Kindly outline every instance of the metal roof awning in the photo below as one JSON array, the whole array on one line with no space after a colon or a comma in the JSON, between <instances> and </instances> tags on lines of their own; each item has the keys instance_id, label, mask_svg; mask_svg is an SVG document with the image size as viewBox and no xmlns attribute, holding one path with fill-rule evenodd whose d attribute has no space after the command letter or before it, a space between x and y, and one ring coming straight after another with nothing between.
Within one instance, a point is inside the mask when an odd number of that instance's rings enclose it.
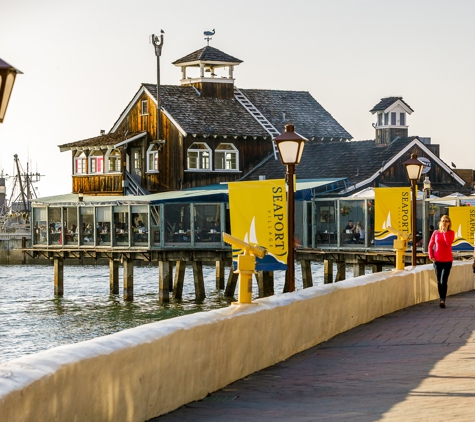
<instances>
[{"instance_id":1,"label":"metal roof awning","mask_svg":"<svg viewBox=\"0 0 475 422\"><path fill-rule=\"evenodd\" d=\"M89 205L139 205L148 204L155 205L163 203L220 202L229 202L229 193L227 184L219 184L181 190L153 194L141 196L102 196L84 195L83 200L80 204ZM311 200L316 195L325 192L329 192L336 189L342 189L342 184L348 179L326 179L304 180L297 181L296 186L295 201ZM61 205L66 206L77 205L79 199L77 194L67 194L42 198L37 198L31 202L36 205Z\"/></svg>"}]
</instances>

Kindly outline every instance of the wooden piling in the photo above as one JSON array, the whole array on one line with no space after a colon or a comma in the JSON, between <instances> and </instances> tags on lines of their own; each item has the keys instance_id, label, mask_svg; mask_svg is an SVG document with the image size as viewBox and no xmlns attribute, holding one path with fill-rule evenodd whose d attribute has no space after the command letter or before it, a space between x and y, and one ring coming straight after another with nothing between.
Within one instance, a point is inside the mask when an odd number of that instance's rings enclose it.
<instances>
[{"instance_id":1,"label":"wooden piling","mask_svg":"<svg viewBox=\"0 0 475 422\"><path fill-rule=\"evenodd\" d=\"M54 257L53 262L54 260L54 295L57 296L62 297L64 293L64 262L63 258L59 257Z\"/></svg>"},{"instance_id":2,"label":"wooden piling","mask_svg":"<svg viewBox=\"0 0 475 422\"><path fill-rule=\"evenodd\" d=\"M110 294L112 295L119 294L119 262L112 259L109 259L110 281Z\"/></svg>"},{"instance_id":3,"label":"wooden piling","mask_svg":"<svg viewBox=\"0 0 475 422\"><path fill-rule=\"evenodd\" d=\"M311 266L311 261L307 260L302 260L301 262L302 280L303 284L303 288L313 287L312 273Z\"/></svg>"},{"instance_id":4,"label":"wooden piling","mask_svg":"<svg viewBox=\"0 0 475 422\"><path fill-rule=\"evenodd\" d=\"M186 261L176 261L175 268L174 284L173 293L173 297L176 299L180 300L182 299L182 295L185 275L186 267Z\"/></svg>"},{"instance_id":5,"label":"wooden piling","mask_svg":"<svg viewBox=\"0 0 475 422\"><path fill-rule=\"evenodd\" d=\"M328 284L333 283L333 260L329 259L325 260L324 261L324 284Z\"/></svg>"},{"instance_id":6,"label":"wooden piling","mask_svg":"<svg viewBox=\"0 0 475 422\"><path fill-rule=\"evenodd\" d=\"M203 265L201 261L194 261L192 262L194 282L195 288L195 292L196 300L202 300L206 298L205 290L203 272L203 268L202 270Z\"/></svg>"},{"instance_id":7,"label":"wooden piling","mask_svg":"<svg viewBox=\"0 0 475 422\"><path fill-rule=\"evenodd\" d=\"M223 290L225 286L224 285L225 269L225 265L224 261L219 260L221 261L216 261L216 289L221 290Z\"/></svg>"},{"instance_id":8,"label":"wooden piling","mask_svg":"<svg viewBox=\"0 0 475 422\"><path fill-rule=\"evenodd\" d=\"M230 298L234 297L239 275L236 273L234 271L233 265L231 265L230 271L229 273L225 291L224 296Z\"/></svg>"},{"instance_id":9,"label":"wooden piling","mask_svg":"<svg viewBox=\"0 0 475 422\"><path fill-rule=\"evenodd\" d=\"M372 271L373 273L380 272L382 271L383 265L381 264L376 264L372 265Z\"/></svg>"},{"instance_id":10,"label":"wooden piling","mask_svg":"<svg viewBox=\"0 0 475 422\"><path fill-rule=\"evenodd\" d=\"M169 303L170 282L172 270L171 269L172 263L168 261L164 261L160 260L159 263L159 301L163 303Z\"/></svg>"},{"instance_id":11,"label":"wooden piling","mask_svg":"<svg viewBox=\"0 0 475 422\"><path fill-rule=\"evenodd\" d=\"M346 279L346 263L343 255L339 255L339 257L337 263L337 272L335 282L341 281Z\"/></svg>"},{"instance_id":12,"label":"wooden piling","mask_svg":"<svg viewBox=\"0 0 475 422\"><path fill-rule=\"evenodd\" d=\"M271 271L259 271L256 275L257 282L258 286L258 297L266 297L274 295L274 273Z\"/></svg>"},{"instance_id":13,"label":"wooden piling","mask_svg":"<svg viewBox=\"0 0 475 422\"><path fill-rule=\"evenodd\" d=\"M365 274L365 265L363 262L359 261L360 262L354 263L353 268L353 276L356 277L361 276Z\"/></svg>"},{"instance_id":14,"label":"wooden piling","mask_svg":"<svg viewBox=\"0 0 475 422\"><path fill-rule=\"evenodd\" d=\"M134 260L128 260L124 259L123 264L123 297L125 301L133 301L133 286Z\"/></svg>"}]
</instances>

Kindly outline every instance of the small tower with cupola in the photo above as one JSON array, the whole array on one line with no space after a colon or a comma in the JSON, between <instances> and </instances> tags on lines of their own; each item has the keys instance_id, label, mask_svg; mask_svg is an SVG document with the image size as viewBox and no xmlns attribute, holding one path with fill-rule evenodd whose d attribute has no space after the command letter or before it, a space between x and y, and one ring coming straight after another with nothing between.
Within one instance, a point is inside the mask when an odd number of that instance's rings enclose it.
<instances>
[{"instance_id":1,"label":"small tower with cupola","mask_svg":"<svg viewBox=\"0 0 475 422\"><path fill-rule=\"evenodd\" d=\"M193 86L203 97L207 97L223 99L232 99L234 96L234 67L242 63L242 61L219 50L209 45L173 62L174 65L181 67L182 73L181 85L186 86Z\"/></svg>"},{"instance_id":2,"label":"small tower with cupola","mask_svg":"<svg viewBox=\"0 0 475 422\"><path fill-rule=\"evenodd\" d=\"M408 137L408 129L407 116L413 113L412 108L405 102L404 102L402 97L388 97L383 99L369 111L374 115L376 113L377 121L373 125L376 131L375 143L379 145L388 145L397 138L404 138Z\"/></svg>"}]
</instances>

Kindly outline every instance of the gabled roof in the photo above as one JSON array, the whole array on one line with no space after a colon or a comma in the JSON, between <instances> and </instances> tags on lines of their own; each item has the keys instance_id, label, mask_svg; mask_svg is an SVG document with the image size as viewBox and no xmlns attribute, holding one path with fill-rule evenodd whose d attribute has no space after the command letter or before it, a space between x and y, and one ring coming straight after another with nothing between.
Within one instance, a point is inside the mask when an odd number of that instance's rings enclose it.
<instances>
[{"instance_id":1,"label":"gabled roof","mask_svg":"<svg viewBox=\"0 0 475 422\"><path fill-rule=\"evenodd\" d=\"M392 106L395 102L399 101L404 104L403 105L409 109L411 113L414 111L406 102L404 102L402 97L385 97L387 98L382 98L380 102L373 107L374 108L369 111L373 114L378 111L383 111L387 109Z\"/></svg>"},{"instance_id":2,"label":"gabled roof","mask_svg":"<svg viewBox=\"0 0 475 422\"><path fill-rule=\"evenodd\" d=\"M192 86L184 86L164 85L160 87L161 104L163 112L172 120L183 135L189 134L204 136L231 136L270 137L268 133L244 107L236 99L217 99L200 96L199 92ZM286 124L291 122L296 126L298 133L308 138L343 139L351 139L351 135L307 92L247 89L241 90L248 98L275 127L278 131L283 132ZM144 92L156 103L157 91L155 84L142 84L142 86L111 129L114 132Z\"/></svg>"},{"instance_id":3,"label":"gabled roof","mask_svg":"<svg viewBox=\"0 0 475 422\"><path fill-rule=\"evenodd\" d=\"M348 178L351 183L351 190L357 190L368 185L402 156L413 148L416 144L432 160L444 169L459 183L463 186L465 182L450 169L450 167L439 158L416 137L397 139L387 146L378 146L373 140L365 141L341 142L322 142L310 141L306 143L303 155L300 164L294 168L298 179L317 179L326 177L333 178ZM280 160L275 160L273 154L241 179L244 180L258 180L260 175L265 175L267 179L282 178L285 173L285 169Z\"/></svg>"},{"instance_id":4,"label":"gabled roof","mask_svg":"<svg viewBox=\"0 0 475 422\"><path fill-rule=\"evenodd\" d=\"M227 54L213 47L207 46L176 60L172 64L177 66L192 65L197 65L200 63L210 63L228 65L237 65L243 62L243 61Z\"/></svg>"},{"instance_id":5,"label":"gabled roof","mask_svg":"<svg viewBox=\"0 0 475 422\"><path fill-rule=\"evenodd\" d=\"M111 133L105 134L95 137L60 145L58 146L60 149L60 153L69 150L76 149L79 147L86 150L91 149L95 147L106 147L110 146L114 147L125 142L129 142L135 139L140 136L145 136L147 132L135 132L126 134L122 133Z\"/></svg>"}]
</instances>

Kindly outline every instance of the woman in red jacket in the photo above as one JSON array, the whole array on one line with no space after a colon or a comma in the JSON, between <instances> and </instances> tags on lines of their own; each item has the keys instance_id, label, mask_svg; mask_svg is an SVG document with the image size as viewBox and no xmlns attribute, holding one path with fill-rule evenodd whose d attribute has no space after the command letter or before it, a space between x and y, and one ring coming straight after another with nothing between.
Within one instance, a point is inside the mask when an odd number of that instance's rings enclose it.
<instances>
[{"instance_id":1,"label":"woman in red jacket","mask_svg":"<svg viewBox=\"0 0 475 422\"><path fill-rule=\"evenodd\" d=\"M431 238L428 246L429 258L433 263L437 280L440 299L439 307L445 308L445 304L447 289L448 278L452 267L453 258L452 253L452 244L454 240L455 234L451 229L451 222L448 215L443 215L439 222L439 229L434 232Z\"/></svg>"}]
</instances>

